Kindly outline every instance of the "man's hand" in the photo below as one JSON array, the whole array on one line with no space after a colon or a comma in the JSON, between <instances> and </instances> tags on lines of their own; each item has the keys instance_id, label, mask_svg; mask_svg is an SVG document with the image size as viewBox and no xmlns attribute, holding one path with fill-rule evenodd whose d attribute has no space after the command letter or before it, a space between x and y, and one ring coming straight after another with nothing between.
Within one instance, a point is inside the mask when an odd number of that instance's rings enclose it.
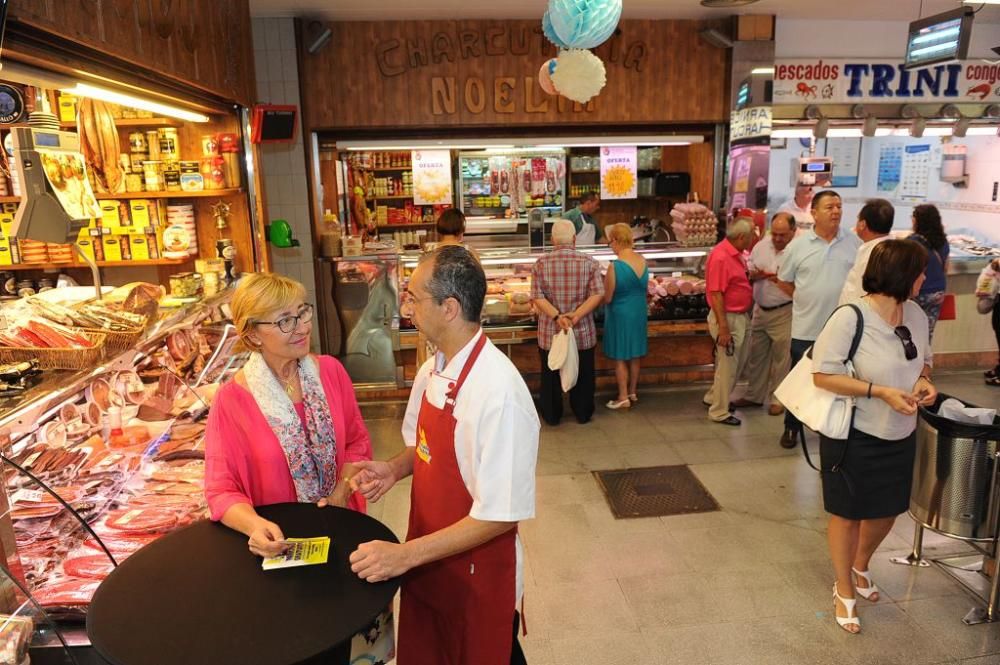
<instances>
[{"instance_id":1,"label":"man's hand","mask_svg":"<svg viewBox=\"0 0 1000 665\"><path fill-rule=\"evenodd\" d=\"M569 315L560 315L556 320L557 324L561 330L568 331L572 329L574 322Z\"/></svg>"},{"instance_id":2,"label":"man's hand","mask_svg":"<svg viewBox=\"0 0 1000 665\"><path fill-rule=\"evenodd\" d=\"M394 485L397 479L391 465L384 461L359 461L354 464L355 472L348 482L351 489L359 492L369 501L376 502Z\"/></svg>"},{"instance_id":3,"label":"man's hand","mask_svg":"<svg viewBox=\"0 0 1000 665\"><path fill-rule=\"evenodd\" d=\"M733 336L727 331L720 331L718 336L716 340L716 345L724 348L724 349L733 343Z\"/></svg>"},{"instance_id":4,"label":"man's hand","mask_svg":"<svg viewBox=\"0 0 1000 665\"><path fill-rule=\"evenodd\" d=\"M351 554L349 559L352 571L361 578L369 582L378 582L400 576L409 570L412 566L407 556L405 545L381 541L370 541L359 545L357 549Z\"/></svg>"},{"instance_id":5,"label":"man's hand","mask_svg":"<svg viewBox=\"0 0 1000 665\"><path fill-rule=\"evenodd\" d=\"M770 273L765 271L759 270L755 270L750 272L750 280L753 281L765 280L773 281L776 277L776 273Z\"/></svg>"},{"instance_id":6,"label":"man's hand","mask_svg":"<svg viewBox=\"0 0 1000 665\"><path fill-rule=\"evenodd\" d=\"M283 543L284 537L279 525L259 517L259 520L250 532L248 544L250 551L257 556L267 557L276 556L283 553L289 546Z\"/></svg>"}]
</instances>

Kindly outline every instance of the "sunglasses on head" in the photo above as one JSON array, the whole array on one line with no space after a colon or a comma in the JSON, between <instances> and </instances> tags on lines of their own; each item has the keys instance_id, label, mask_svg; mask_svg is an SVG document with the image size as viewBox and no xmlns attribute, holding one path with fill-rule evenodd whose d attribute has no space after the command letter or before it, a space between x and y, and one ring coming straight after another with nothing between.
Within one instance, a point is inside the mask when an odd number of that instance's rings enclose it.
<instances>
[{"instance_id":1,"label":"sunglasses on head","mask_svg":"<svg viewBox=\"0 0 1000 665\"><path fill-rule=\"evenodd\" d=\"M905 326L901 325L894 328L894 332L897 337L902 343L906 360L914 360L918 355L918 350L913 342L910 330Z\"/></svg>"}]
</instances>

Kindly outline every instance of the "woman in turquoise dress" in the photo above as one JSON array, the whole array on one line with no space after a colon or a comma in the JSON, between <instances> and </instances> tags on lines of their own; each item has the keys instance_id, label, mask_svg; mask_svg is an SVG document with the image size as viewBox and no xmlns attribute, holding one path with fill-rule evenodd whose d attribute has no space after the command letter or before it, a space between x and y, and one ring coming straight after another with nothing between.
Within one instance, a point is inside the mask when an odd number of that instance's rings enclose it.
<instances>
[{"instance_id":1,"label":"woman in turquoise dress","mask_svg":"<svg viewBox=\"0 0 1000 665\"><path fill-rule=\"evenodd\" d=\"M604 355L614 361L618 392L617 398L606 403L607 408L616 410L630 407L638 401L637 390L641 359L647 352L647 285L649 277L645 259L634 250L632 233L628 225L620 223L606 229L610 246L618 257L608 268L605 278L605 301L606 305L603 344Z\"/></svg>"}]
</instances>

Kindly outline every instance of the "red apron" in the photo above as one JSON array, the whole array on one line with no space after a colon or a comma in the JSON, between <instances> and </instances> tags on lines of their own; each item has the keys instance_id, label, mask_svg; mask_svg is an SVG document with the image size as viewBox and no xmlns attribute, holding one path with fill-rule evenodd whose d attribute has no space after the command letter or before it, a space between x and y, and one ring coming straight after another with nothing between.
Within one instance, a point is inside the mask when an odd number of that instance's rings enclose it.
<instances>
[{"instance_id":1,"label":"red apron","mask_svg":"<svg viewBox=\"0 0 1000 665\"><path fill-rule=\"evenodd\" d=\"M515 528L472 549L419 567L407 573L402 585L397 652L399 665L508 665L511 657L516 575ZM453 413L456 397L485 344L486 337L483 333L476 343L456 382L450 385L444 408L436 408L423 396L417 424L417 439L412 483L408 541L445 528L468 516L473 503L461 476L455 453L456 422Z\"/></svg>"}]
</instances>

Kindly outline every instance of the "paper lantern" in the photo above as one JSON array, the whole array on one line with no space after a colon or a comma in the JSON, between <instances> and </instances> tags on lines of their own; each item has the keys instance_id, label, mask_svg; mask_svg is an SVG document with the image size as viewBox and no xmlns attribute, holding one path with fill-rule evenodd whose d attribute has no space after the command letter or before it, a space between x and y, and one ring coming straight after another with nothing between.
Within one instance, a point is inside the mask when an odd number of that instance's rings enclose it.
<instances>
[{"instance_id":1,"label":"paper lantern","mask_svg":"<svg viewBox=\"0 0 1000 665\"><path fill-rule=\"evenodd\" d=\"M565 49L569 46L563 42L556 33L552 25L551 19L548 10L543 14L542 23L543 33L546 38L556 46L561 49Z\"/></svg>"},{"instance_id":2,"label":"paper lantern","mask_svg":"<svg viewBox=\"0 0 1000 665\"><path fill-rule=\"evenodd\" d=\"M569 48L578 49L594 49L612 36L620 20L622 9L622 0L550 0L546 15L556 37ZM543 17L543 29L546 21Z\"/></svg>"},{"instance_id":3,"label":"paper lantern","mask_svg":"<svg viewBox=\"0 0 1000 665\"><path fill-rule=\"evenodd\" d=\"M539 71L538 78L539 83L545 93L552 95L558 94L558 91L554 85L551 76L556 69L557 59L553 58L544 62Z\"/></svg>"},{"instance_id":4,"label":"paper lantern","mask_svg":"<svg viewBox=\"0 0 1000 665\"><path fill-rule=\"evenodd\" d=\"M606 73L604 64L601 59L588 50L580 49L571 49L560 53L558 60L558 65L551 74L551 81L560 94L574 101L584 104L599 93L606 84Z\"/></svg>"}]
</instances>

